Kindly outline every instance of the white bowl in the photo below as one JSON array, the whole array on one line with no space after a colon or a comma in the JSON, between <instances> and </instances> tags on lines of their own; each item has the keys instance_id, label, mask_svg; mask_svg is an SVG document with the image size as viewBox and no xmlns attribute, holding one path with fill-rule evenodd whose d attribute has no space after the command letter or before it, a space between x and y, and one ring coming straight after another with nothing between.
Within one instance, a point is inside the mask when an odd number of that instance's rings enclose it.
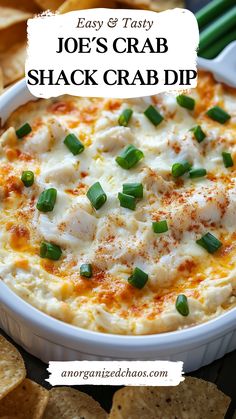
<instances>
[{"instance_id":1,"label":"white bowl","mask_svg":"<svg viewBox=\"0 0 236 419\"><path fill-rule=\"evenodd\" d=\"M29 352L44 361L57 360L110 360L114 359L147 360L184 360L184 371L187 372L195 370L221 357L228 352L236 349L236 308L235 308L216 318L205 323L178 331L154 335L136 336L128 336L105 334L82 329L59 321L41 312L27 303L10 290L4 283L0 280L0 326L4 331ZM3 124L14 109L34 98L27 89L24 79L0 97L0 117Z\"/></svg>"}]
</instances>

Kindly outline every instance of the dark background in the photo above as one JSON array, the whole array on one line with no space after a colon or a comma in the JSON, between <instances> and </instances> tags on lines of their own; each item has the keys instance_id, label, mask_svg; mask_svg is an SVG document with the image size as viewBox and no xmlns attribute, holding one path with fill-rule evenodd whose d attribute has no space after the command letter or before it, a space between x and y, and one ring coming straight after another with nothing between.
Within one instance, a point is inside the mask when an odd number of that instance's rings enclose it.
<instances>
[{"instance_id":1,"label":"dark background","mask_svg":"<svg viewBox=\"0 0 236 419\"><path fill-rule=\"evenodd\" d=\"M220 389L226 394L231 397L232 401L226 416L226 419L231 419L236 408L236 351L234 351L217 361L192 373L190 375L216 383L219 389ZM18 347L25 361L29 378L37 382L47 388L51 387L45 380L48 376L47 365L43 363L23 350L22 348ZM120 387L116 386L85 386L77 386L76 388L89 394L95 398L108 412L110 409L114 392ZM205 4L209 2L205 0L186 0L186 7L195 12ZM0 333L7 337L1 329L0 328Z\"/></svg>"}]
</instances>

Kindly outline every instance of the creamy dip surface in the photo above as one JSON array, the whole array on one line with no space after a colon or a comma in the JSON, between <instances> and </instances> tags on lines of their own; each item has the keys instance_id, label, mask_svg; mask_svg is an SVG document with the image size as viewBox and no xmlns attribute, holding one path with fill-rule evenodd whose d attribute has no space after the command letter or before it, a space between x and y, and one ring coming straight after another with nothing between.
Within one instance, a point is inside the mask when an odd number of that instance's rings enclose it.
<instances>
[{"instance_id":1,"label":"creamy dip surface","mask_svg":"<svg viewBox=\"0 0 236 419\"><path fill-rule=\"evenodd\" d=\"M134 335L151 334L176 330L204 322L236 306L236 268L236 92L216 83L208 73L199 75L198 88L186 94L195 99L195 109L191 110L181 107L173 95L163 94L157 96L127 100L78 98L69 96L31 102L19 108L9 118L0 139L0 277L17 295L49 315L79 327L102 332ZM135 211L122 207L118 198L124 184L136 182L143 184L143 198L137 199ZM119 166L115 159L129 143L143 152L144 156L136 165L128 170ZM98 180L107 196L105 204L98 210L94 209L86 194L89 188ZM172 164L188 161L192 169L205 168L207 175L191 179L188 172L176 178L172 174ZM43 212L36 207L40 193L49 188L58 190L53 211ZM41 242L51 243L60 247L62 254L58 261L40 257ZM209 232L222 243L219 249L212 254L196 242ZM205 112L216 105L227 111L231 118L224 124L212 120ZM72 133L84 144L84 151L75 156L63 142L66 136ZM128 282L136 266L149 276L141 290ZM165 119L156 127L143 113L152 104ZM189 311L188 315L181 314L175 306L178 295L185 295ZM127 127L118 124L119 115L128 107L133 113ZM21 179L22 171L34 172L34 184L26 188ZM168 232L154 233L152 222L167 221ZM21 139L16 136L16 130L27 122L33 130ZM85 263L92 265L92 276L88 279L80 275L80 266ZM206 136L203 141L198 142L191 128L200 125ZM235 163L233 167L225 167L221 152L229 152Z\"/></svg>"}]
</instances>

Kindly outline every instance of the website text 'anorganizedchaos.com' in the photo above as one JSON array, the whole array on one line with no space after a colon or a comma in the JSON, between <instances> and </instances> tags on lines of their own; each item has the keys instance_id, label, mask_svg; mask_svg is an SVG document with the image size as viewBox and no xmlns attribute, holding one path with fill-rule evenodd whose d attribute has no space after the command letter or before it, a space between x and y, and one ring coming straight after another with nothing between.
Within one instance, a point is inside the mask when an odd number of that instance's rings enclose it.
<instances>
[{"instance_id":1,"label":"website text 'anorganizedchaos.com'","mask_svg":"<svg viewBox=\"0 0 236 419\"><path fill-rule=\"evenodd\" d=\"M168 377L169 372L166 370L155 370L151 371L141 370L135 370L127 368L123 369L121 367L117 369L111 370L104 367L102 370L94 370L90 371L82 370L65 370L61 372L61 377L64 377L68 378L73 377L77 378L78 377L84 380L88 380L90 378L101 378L105 379L110 378L143 378Z\"/></svg>"},{"instance_id":2,"label":"website text 'anorganizedchaos.com'","mask_svg":"<svg viewBox=\"0 0 236 419\"><path fill-rule=\"evenodd\" d=\"M51 385L78 385L86 383L86 384L103 385L178 385L183 379L183 362L161 361L118 361L116 360L112 361L73 361L65 362L51 361L49 364L48 370L50 374L48 380Z\"/></svg>"}]
</instances>

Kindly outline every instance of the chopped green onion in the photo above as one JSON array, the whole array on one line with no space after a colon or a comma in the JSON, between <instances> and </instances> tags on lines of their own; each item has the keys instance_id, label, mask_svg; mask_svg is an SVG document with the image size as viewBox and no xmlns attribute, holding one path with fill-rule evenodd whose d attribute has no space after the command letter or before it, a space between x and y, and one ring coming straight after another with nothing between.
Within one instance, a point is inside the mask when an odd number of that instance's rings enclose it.
<instances>
[{"instance_id":1,"label":"chopped green onion","mask_svg":"<svg viewBox=\"0 0 236 419\"><path fill-rule=\"evenodd\" d=\"M206 169L202 168L197 168L199 169L191 169L189 173L189 177L192 178L196 178L205 176L207 173Z\"/></svg>"},{"instance_id":2,"label":"chopped green onion","mask_svg":"<svg viewBox=\"0 0 236 419\"><path fill-rule=\"evenodd\" d=\"M23 183L25 187L29 187L33 185L34 181L34 173L31 171L23 171L22 173L21 180Z\"/></svg>"},{"instance_id":3,"label":"chopped green onion","mask_svg":"<svg viewBox=\"0 0 236 419\"><path fill-rule=\"evenodd\" d=\"M130 195L137 198L143 198L143 185L140 183L126 183L128 184L123 184L123 193L127 195Z\"/></svg>"},{"instance_id":4,"label":"chopped green onion","mask_svg":"<svg viewBox=\"0 0 236 419\"><path fill-rule=\"evenodd\" d=\"M87 196L91 203L93 207L97 210L101 208L105 203L107 199L107 197L99 182L96 182L91 186L87 192Z\"/></svg>"},{"instance_id":5,"label":"chopped green onion","mask_svg":"<svg viewBox=\"0 0 236 419\"><path fill-rule=\"evenodd\" d=\"M52 243L46 242L42 242L40 248L40 257L42 258L46 258L52 260L59 260L62 254L62 251L60 247Z\"/></svg>"},{"instance_id":6,"label":"chopped green onion","mask_svg":"<svg viewBox=\"0 0 236 419\"><path fill-rule=\"evenodd\" d=\"M211 23L207 27L202 30L200 34L200 38L198 48L198 53L200 56L202 52L211 45L216 43L223 37L225 33L228 33L235 28L236 14L235 0L234 1L231 8L223 13L221 12L219 16L215 19L211 15ZM228 1L223 0L225 4Z\"/></svg>"},{"instance_id":7,"label":"chopped green onion","mask_svg":"<svg viewBox=\"0 0 236 419\"><path fill-rule=\"evenodd\" d=\"M82 264L80 267L80 275L87 278L91 278L92 276L92 265L90 264Z\"/></svg>"},{"instance_id":8,"label":"chopped green onion","mask_svg":"<svg viewBox=\"0 0 236 419\"><path fill-rule=\"evenodd\" d=\"M191 169L191 164L187 161L182 161L184 162L174 163L172 166L172 173L173 177L177 178L181 176L187 172Z\"/></svg>"},{"instance_id":9,"label":"chopped green onion","mask_svg":"<svg viewBox=\"0 0 236 419\"><path fill-rule=\"evenodd\" d=\"M193 133L197 141L200 143L205 139L206 135L203 131L200 125L193 127L191 130Z\"/></svg>"},{"instance_id":10,"label":"chopped green onion","mask_svg":"<svg viewBox=\"0 0 236 419\"><path fill-rule=\"evenodd\" d=\"M211 254L217 251L222 245L222 243L214 236L210 233L208 232L198 240L195 242L199 245L207 250Z\"/></svg>"},{"instance_id":11,"label":"chopped green onion","mask_svg":"<svg viewBox=\"0 0 236 419\"><path fill-rule=\"evenodd\" d=\"M122 126L127 127L130 120L132 116L133 112L133 110L131 109L125 109L121 114L119 117L118 122L119 125Z\"/></svg>"},{"instance_id":12,"label":"chopped green onion","mask_svg":"<svg viewBox=\"0 0 236 419\"><path fill-rule=\"evenodd\" d=\"M129 169L136 165L144 156L143 152L132 145L127 145L123 150L120 155L116 157L116 162L123 168L128 170Z\"/></svg>"},{"instance_id":13,"label":"chopped green onion","mask_svg":"<svg viewBox=\"0 0 236 419\"><path fill-rule=\"evenodd\" d=\"M72 153L73 155L77 155L84 151L84 146L77 137L73 134L68 134L70 135L67 135L63 142Z\"/></svg>"},{"instance_id":14,"label":"chopped green onion","mask_svg":"<svg viewBox=\"0 0 236 419\"><path fill-rule=\"evenodd\" d=\"M219 122L219 123L223 124L228 121L231 117L227 112L218 106L214 106L206 112L206 113L209 117L215 121Z\"/></svg>"},{"instance_id":15,"label":"chopped green onion","mask_svg":"<svg viewBox=\"0 0 236 419\"><path fill-rule=\"evenodd\" d=\"M177 296L176 303L175 302L176 310L183 316L188 316L189 314L189 309L187 297L183 294L181 294Z\"/></svg>"},{"instance_id":16,"label":"chopped green onion","mask_svg":"<svg viewBox=\"0 0 236 419\"><path fill-rule=\"evenodd\" d=\"M154 106L150 105L144 112L144 115L149 119L152 124L156 126L160 124L164 119L163 117L157 110Z\"/></svg>"},{"instance_id":17,"label":"chopped green onion","mask_svg":"<svg viewBox=\"0 0 236 419\"><path fill-rule=\"evenodd\" d=\"M176 98L177 102L180 106L189 110L193 110L195 106L195 100L192 98L188 96L181 94L183 95L178 95Z\"/></svg>"},{"instance_id":18,"label":"chopped green onion","mask_svg":"<svg viewBox=\"0 0 236 419\"><path fill-rule=\"evenodd\" d=\"M49 188L41 193L38 199L37 205L36 206L39 211L45 212L49 212L53 211L55 204L57 196L57 190L53 188Z\"/></svg>"},{"instance_id":19,"label":"chopped green onion","mask_svg":"<svg viewBox=\"0 0 236 419\"><path fill-rule=\"evenodd\" d=\"M16 130L16 134L19 139L20 139L29 134L32 130L31 125L30 127L29 123L25 123L25 124Z\"/></svg>"},{"instance_id":20,"label":"chopped green onion","mask_svg":"<svg viewBox=\"0 0 236 419\"><path fill-rule=\"evenodd\" d=\"M140 269L136 267L133 272L131 276L128 279L129 284L135 287L136 288L140 289L144 287L148 280L148 274L147 274Z\"/></svg>"},{"instance_id":21,"label":"chopped green onion","mask_svg":"<svg viewBox=\"0 0 236 419\"><path fill-rule=\"evenodd\" d=\"M215 58L223 49L233 41L236 40L236 28L234 29L232 28L230 32L227 33L220 38L218 38L216 42L210 45L206 49L202 50L200 54L199 55L204 58L209 59ZM222 0L225 1L227 0Z\"/></svg>"},{"instance_id":22,"label":"chopped green onion","mask_svg":"<svg viewBox=\"0 0 236 419\"><path fill-rule=\"evenodd\" d=\"M213 0L208 3L204 6L198 11L197 11L195 15L198 23L199 29L209 24L210 24L217 18L219 19L227 10L228 9L235 4L235 0ZM217 39L218 41L218 36Z\"/></svg>"},{"instance_id":23,"label":"chopped green onion","mask_svg":"<svg viewBox=\"0 0 236 419\"><path fill-rule=\"evenodd\" d=\"M120 202L120 206L126 208L130 209L131 210L135 210L136 205L136 201L134 196L129 195L122 193L119 192L118 194L118 198Z\"/></svg>"},{"instance_id":24,"label":"chopped green onion","mask_svg":"<svg viewBox=\"0 0 236 419\"><path fill-rule=\"evenodd\" d=\"M234 164L231 154L227 152L222 152L222 154L224 165L226 168L231 167L234 165Z\"/></svg>"},{"instance_id":25,"label":"chopped green onion","mask_svg":"<svg viewBox=\"0 0 236 419\"><path fill-rule=\"evenodd\" d=\"M163 233L167 231L168 231L168 225L166 220L163 220L158 222L154 222L152 223L153 231L156 233Z\"/></svg>"}]
</instances>

